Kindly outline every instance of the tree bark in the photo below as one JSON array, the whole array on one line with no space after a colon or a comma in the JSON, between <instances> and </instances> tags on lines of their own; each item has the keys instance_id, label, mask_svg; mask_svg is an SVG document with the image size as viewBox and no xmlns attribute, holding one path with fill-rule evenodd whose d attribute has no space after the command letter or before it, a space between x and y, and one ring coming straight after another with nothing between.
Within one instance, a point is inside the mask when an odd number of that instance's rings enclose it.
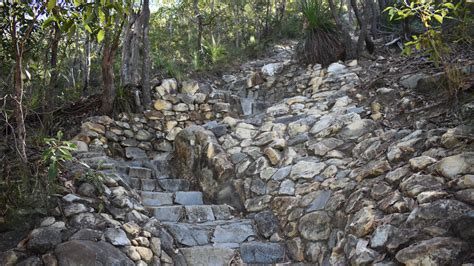
<instances>
[{"instance_id":1,"label":"tree bark","mask_svg":"<svg viewBox=\"0 0 474 266\"><path fill-rule=\"evenodd\" d=\"M328 0L329 7L336 24L337 27L342 36L343 40L343 44L345 48L346 56L347 59L351 59L356 57L356 52L354 48L354 44L351 37L349 33L340 20L338 12L333 0Z\"/></svg>"},{"instance_id":2,"label":"tree bark","mask_svg":"<svg viewBox=\"0 0 474 266\"><path fill-rule=\"evenodd\" d=\"M24 113L22 101L23 99L23 83L21 75L22 75L22 67L23 45L20 41L17 35L17 31L16 20L13 16L11 25L12 43L15 54L14 75L14 93L13 97L14 107L14 115L16 124L15 131L15 145L21 161L25 164L27 162L26 147L26 129L24 119Z\"/></svg>"},{"instance_id":3,"label":"tree bark","mask_svg":"<svg viewBox=\"0 0 474 266\"><path fill-rule=\"evenodd\" d=\"M357 55L360 56L362 49L361 50L362 45L360 43L364 44L363 43L365 40L366 47L369 53L373 53L375 46L373 42L370 38L367 33L367 17L368 15L366 11L367 7L366 8L365 12L364 17L361 15L357 6L357 0L350 0L352 8L354 11L355 16L360 28L359 39L357 46Z\"/></svg>"},{"instance_id":4,"label":"tree bark","mask_svg":"<svg viewBox=\"0 0 474 266\"><path fill-rule=\"evenodd\" d=\"M90 52L91 48L90 37L88 33L86 31L85 46L84 60L83 79L83 95L87 95L88 93L88 89L90 81L90 69L91 61Z\"/></svg>"},{"instance_id":5,"label":"tree bark","mask_svg":"<svg viewBox=\"0 0 474 266\"><path fill-rule=\"evenodd\" d=\"M199 5L198 7L199 0L194 0L193 3L194 11L197 21L198 26L197 39L197 43L196 41L199 63L201 63L203 51L202 48L202 43L203 23L203 18L201 12L200 14Z\"/></svg>"},{"instance_id":6,"label":"tree bark","mask_svg":"<svg viewBox=\"0 0 474 266\"><path fill-rule=\"evenodd\" d=\"M54 25L54 35L52 39L51 48L51 56L50 60L51 76L49 90L47 102L47 106L46 110L49 111L54 107L55 103L55 97L58 93L58 79L59 73L57 67L58 48L60 39L61 37L59 25L56 22Z\"/></svg>"},{"instance_id":7,"label":"tree bark","mask_svg":"<svg viewBox=\"0 0 474 266\"><path fill-rule=\"evenodd\" d=\"M143 40L143 55L142 78L142 83L143 101L145 106L151 105L151 95L150 76L151 62L150 57L149 26L150 13L149 4L149 0L144 0L143 4L142 15L142 20L143 34L142 32Z\"/></svg>"},{"instance_id":8,"label":"tree bark","mask_svg":"<svg viewBox=\"0 0 474 266\"><path fill-rule=\"evenodd\" d=\"M115 98L116 94L115 81L114 82L115 77L113 67L115 60L115 56L119 46L120 37L124 22L126 18L120 23L121 24L116 26L115 34L116 35L112 36L112 30L106 30L104 41L103 55L102 60L101 69L102 67L103 91L101 99L101 103L100 112L104 114L109 114L113 111Z\"/></svg>"}]
</instances>

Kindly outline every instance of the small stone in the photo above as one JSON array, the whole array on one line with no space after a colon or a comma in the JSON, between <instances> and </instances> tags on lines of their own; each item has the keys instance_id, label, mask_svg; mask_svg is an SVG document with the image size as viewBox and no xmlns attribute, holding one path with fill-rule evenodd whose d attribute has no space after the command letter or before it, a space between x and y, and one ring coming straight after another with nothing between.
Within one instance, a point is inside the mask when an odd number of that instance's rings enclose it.
<instances>
[{"instance_id":1,"label":"small stone","mask_svg":"<svg viewBox=\"0 0 474 266\"><path fill-rule=\"evenodd\" d=\"M318 211L307 214L300 219L298 229L302 237L308 240L318 241L319 240L324 240L328 239L331 231L332 224L332 220L329 216L325 211Z\"/></svg>"},{"instance_id":2,"label":"small stone","mask_svg":"<svg viewBox=\"0 0 474 266\"><path fill-rule=\"evenodd\" d=\"M294 195L295 191L295 183L292 181L287 179L282 182L279 190L279 194L284 195Z\"/></svg>"},{"instance_id":3,"label":"small stone","mask_svg":"<svg viewBox=\"0 0 474 266\"><path fill-rule=\"evenodd\" d=\"M189 80L188 81L184 81L180 90L181 93L185 93L193 95L199 90L199 84L197 81Z\"/></svg>"},{"instance_id":4,"label":"small stone","mask_svg":"<svg viewBox=\"0 0 474 266\"><path fill-rule=\"evenodd\" d=\"M53 249L57 245L62 242L61 233L59 229L52 227L42 227L33 230L30 234L29 239L26 246L30 250L40 253L44 253Z\"/></svg>"},{"instance_id":5,"label":"small stone","mask_svg":"<svg viewBox=\"0 0 474 266\"><path fill-rule=\"evenodd\" d=\"M411 169L415 171L419 171L423 170L430 165L436 162L436 159L432 158L428 156L420 156L410 159L409 161Z\"/></svg>"},{"instance_id":6,"label":"small stone","mask_svg":"<svg viewBox=\"0 0 474 266\"><path fill-rule=\"evenodd\" d=\"M352 218L347 228L349 232L359 237L362 237L371 233L374 229L375 224L377 219L379 215L373 208L368 207L364 207L355 214Z\"/></svg>"},{"instance_id":7,"label":"small stone","mask_svg":"<svg viewBox=\"0 0 474 266\"><path fill-rule=\"evenodd\" d=\"M135 247L136 251L139 253L142 260L148 263L152 261L153 257L153 253L149 248L143 247Z\"/></svg>"},{"instance_id":8,"label":"small stone","mask_svg":"<svg viewBox=\"0 0 474 266\"><path fill-rule=\"evenodd\" d=\"M452 179L461 174L467 174L474 173L474 152L468 152L444 158L435 165L435 170L445 177Z\"/></svg>"},{"instance_id":9,"label":"small stone","mask_svg":"<svg viewBox=\"0 0 474 266\"><path fill-rule=\"evenodd\" d=\"M159 111L166 110L172 110L173 105L169 102L165 100L157 99L154 104L154 108Z\"/></svg>"},{"instance_id":10,"label":"small stone","mask_svg":"<svg viewBox=\"0 0 474 266\"><path fill-rule=\"evenodd\" d=\"M127 246L131 245L131 243L129 239L127 237L124 231L120 229L114 228L107 228L104 234L105 237L107 241L108 241L115 246Z\"/></svg>"},{"instance_id":11,"label":"small stone","mask_svg":"<svg viewBox=\"0 0 474 266\"><path fill-rule=\"evenodd\" d=\"M257 213L254 218L255 223L257 227L258 233L266 238L268 238L277 231L278 227L278 220L274 214L270 211L262 211L264 212Z\"/></svg>"},{"instance_id":12,"label":"small stone","mask_svg":"<svg viewBox=\"0 0 474 266\"><path fill-rule=\"evenodd\" d=\"M290 177L292 180L303 179L311 179L313 178L320 173L326 167L326 163L319 163L307 161L300 161L294 165L293 166L291 170Z\"/></svg>"}]
</instances>

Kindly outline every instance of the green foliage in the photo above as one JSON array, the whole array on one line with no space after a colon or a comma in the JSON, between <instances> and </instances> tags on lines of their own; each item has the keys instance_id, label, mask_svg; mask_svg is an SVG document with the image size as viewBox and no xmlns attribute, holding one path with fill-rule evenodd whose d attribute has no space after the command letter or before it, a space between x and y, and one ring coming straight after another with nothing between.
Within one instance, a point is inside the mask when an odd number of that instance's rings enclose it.
<instances>
[{"instance_id":1,"label":"green foliage","mask_svg":"<svg viewBox=\"0 0 474 266\"><path fill-rule=\"evenodd\" d=\"M45 164L47 168L48 174L48 179L52 184L58 176L62 166L62 163L69 161L73 159L71 152L77 148L75 144L71 143L72 142L62 140L63 133L59 130L55 138L45 138L44 141L47 146L42 155L42 160Z\"/></svg>"},{"instance_id":2,"label":"green foliage","mask_svg":"<svg viewBox=\"0 0 474 266\"><path fill-rule=\"evenodd\" d=\"M335 25L331 15L328 7L324 4L322 0L306 0L302 2L302 12L305 19L305 26L306 30L311 31L318 29L327 31L331 31L335 29Z\"/></svg>"},{"instance_id":3,"label":"green foliage","mask_svg":"<svg viewBox=\"0 0 474 266\"><path fill-rule=\"evenodd\" d=\"M461 73L461 66L457 65L454 58L458 55L454 55L451 49L451 45L455 43L463 43L472 44L472 38L468 29L473 27L473 18L469 14L471 12L464 7L464 1L453 2L445 0L441 1L427 0L414 0L416 1L406 2L398 6L393 6L386 8L385 12L389 14L391 20L399 20L411 18L415 18L421 22L423 29L422 33L412 36L412 40L405 43L406 44L403 53L409 55L415 50L430 58L434 62L436 66L443 66L446 77L448 95L455 98L458 91L462 86L464 78Z\"/></svg>"},{"instance_id":4,"label":"green foliage","mask_svg":"<svg viewBox=\"0 0 474 266\"><path fill-rule=\"evenodd\" d=\"M421 34L412 36L412 40L406 43L404 53L408 55L412 53L413 48L418 51L422 52L429 57L438 65L444 61L443 57L449 56L450 51L449 44L449 40L446 35L443 27L448 21L457 25L455 26L464 28L472 22L464 15L470 12L463 9L463 0L455 4L450 1L416 0L417 1L406 2L402 5L398 6L391 6L384 9L388 13L391 20L400 20L410 18L417 18L425 28ZM469 41L470 38L466 31L460 30L463 35L457 40Z\"/></svg>"}]
</instances>

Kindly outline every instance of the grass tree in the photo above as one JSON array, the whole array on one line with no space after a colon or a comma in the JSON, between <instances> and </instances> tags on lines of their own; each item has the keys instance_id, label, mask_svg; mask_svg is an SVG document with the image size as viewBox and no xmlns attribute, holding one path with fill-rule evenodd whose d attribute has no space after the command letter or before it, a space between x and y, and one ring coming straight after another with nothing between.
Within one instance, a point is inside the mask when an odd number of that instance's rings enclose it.
<instances>
[{"instance_id":1,"label":"grass tree","mask_svg":"<svg viewBox=\"0 0 474 266\"><path fill-rule=\"evenodd\" d=\"M341 42L333 19L330 13L329 8L325 6L321 0L304 0L302 3L302 11L304 18L304 25L306 36L302 48L299 53L301 60L307 63L318 63L326 66L345 57L345 51L343 43Z\"/></svg>"}]
</instances>

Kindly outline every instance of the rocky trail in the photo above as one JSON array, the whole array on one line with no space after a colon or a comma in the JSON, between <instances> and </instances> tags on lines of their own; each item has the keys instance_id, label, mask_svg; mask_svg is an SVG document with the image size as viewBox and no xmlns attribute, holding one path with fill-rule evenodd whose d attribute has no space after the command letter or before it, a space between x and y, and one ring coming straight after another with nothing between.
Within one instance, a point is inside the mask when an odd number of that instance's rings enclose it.
<instances>
[{"instance_id":1,"label":"rocky trail","mask_svg":"<svg viewBox=\"0 0 474 266\"><path fill-rule=\"evenodd\" d=\"M365 67L355 61L335 63L326 68L317 65L304 67L293 61L290 47L277 47L271 57L243 64L239 70L208 82L186 81L179 85L173 78L157 82L154 109L138 114L122 114L117 117L91 117L82 124L80 133L72 140L79 146L74 161L69 164L71 193L61 196L59 207L14 248L0 254L2 264L9 265L270 265L469 265L474 263L474 163L473 128L468 125L450 127L434 124L419 111L419 116L405 117L403 123L396 123L395 110L417 110L423 100L418 87L428 84L410 76L371 88L364 88L360 76L370 77ZM462 106L468 113L472 102ZM74 180L74 176L87 176L79 180Z\"/></svg>"}]
</instances>

